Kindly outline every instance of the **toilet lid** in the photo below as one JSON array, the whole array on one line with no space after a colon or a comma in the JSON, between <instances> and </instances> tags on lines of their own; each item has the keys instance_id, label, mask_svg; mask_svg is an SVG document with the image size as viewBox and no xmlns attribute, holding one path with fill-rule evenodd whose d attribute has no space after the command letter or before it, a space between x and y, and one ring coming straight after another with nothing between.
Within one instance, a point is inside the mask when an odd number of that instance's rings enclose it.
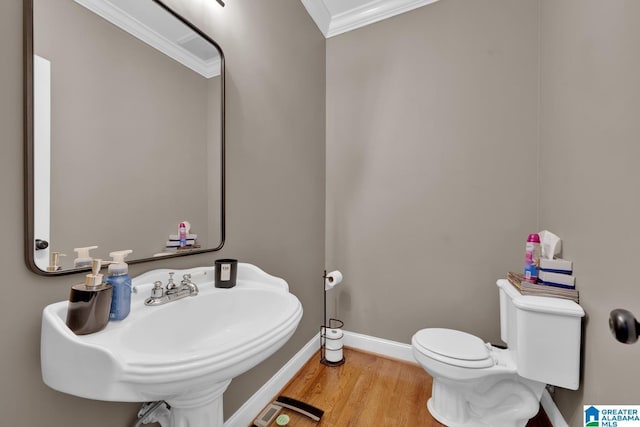
<instances>
[{"instance_id":1,"label":"toilet lid","mask_svg":"<svg viewBox=\"0 0 640 427\"><path fill-rule=\"evenodd\" d=\"M482 361L490 358L490 353L486 344L479 338L475 336L461 331L439 328L427 328L416 333L415 338L416 342L425 349L442 356L463 361Z\"/></svg>"}]
</instances>

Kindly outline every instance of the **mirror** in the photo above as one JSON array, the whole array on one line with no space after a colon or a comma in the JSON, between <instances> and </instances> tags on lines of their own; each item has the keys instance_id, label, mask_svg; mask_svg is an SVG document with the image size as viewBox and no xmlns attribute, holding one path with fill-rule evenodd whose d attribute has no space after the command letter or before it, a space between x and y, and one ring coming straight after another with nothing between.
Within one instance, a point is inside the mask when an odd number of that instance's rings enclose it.
<instances>
[{"instance_id":1,"label":"mirror","mask_svg":"<svg viewBox=\"0 0 640 427\"><path fill-rule=\"evenodd\" d=\"M218 45L200 30L158 0L25 0L25 247L27 264L36 273L46 275L68 274L87 269L74 262L77 248L97 246L89 256L108 260L111 251L133 249L126 262L133 263L219 250L225 240L225 125L224 56ZM61 254L56 263L53 253Z\"/></svg>"}]
</instances>

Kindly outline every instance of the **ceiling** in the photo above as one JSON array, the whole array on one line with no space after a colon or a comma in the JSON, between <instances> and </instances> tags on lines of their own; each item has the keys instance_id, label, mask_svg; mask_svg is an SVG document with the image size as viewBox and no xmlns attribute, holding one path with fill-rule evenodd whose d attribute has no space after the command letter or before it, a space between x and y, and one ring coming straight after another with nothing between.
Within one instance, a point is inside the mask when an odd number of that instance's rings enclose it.
<instances>
[{"instance_id":1,"label":"ceiling","mask_svg":"<svg viewBox=\"0 0 640 427\"><path fill-rule=\"evenodd\" d=\"M326 38L347 32L394 16L432 3L439 0L301 0L310 15Z\"/></svg>"}]
</instances>

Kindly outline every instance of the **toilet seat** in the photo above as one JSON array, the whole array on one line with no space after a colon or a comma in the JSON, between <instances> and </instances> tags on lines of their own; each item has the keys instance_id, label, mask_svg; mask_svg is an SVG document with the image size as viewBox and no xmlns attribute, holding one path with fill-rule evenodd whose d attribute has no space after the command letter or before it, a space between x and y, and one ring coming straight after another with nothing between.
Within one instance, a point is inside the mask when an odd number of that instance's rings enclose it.
<instances>
[{"instance_id":1,"label":"toilet seat","mask_svg":"<svg viewBox=\"0 0 640 427\"><path fill-rule=\"evenodd\" d=\"M460 331L441 328L428 328L417 332L413 339L413 343L416 349L422 354L435 360L455 366L474 369L489 368L495 364L488 346L479 338L473 335Z\"/></svg>"}]
</instances>

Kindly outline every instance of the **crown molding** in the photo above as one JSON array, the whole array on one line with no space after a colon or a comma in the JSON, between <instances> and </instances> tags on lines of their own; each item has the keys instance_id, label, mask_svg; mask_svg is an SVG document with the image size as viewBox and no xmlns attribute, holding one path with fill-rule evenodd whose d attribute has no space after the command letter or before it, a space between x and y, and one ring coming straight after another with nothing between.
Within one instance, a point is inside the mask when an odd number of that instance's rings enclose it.
<instances>
[{"instance_id":1,"label":"crown molding","mask_svg":"<svg viewBox=\"0 0 640 427\"><path fill-rule=\"evenodd\" d=\"M325 37L328 38L365 26L432 3L439 0L375 0L369 1L363 0L362 5L351 9L345 12L332 15L324 0L301 0L310 15Z\"/></svg>"},{"instance_id":2,"label":"crown molding","mask_svg":"<svg viewBox=\"0 0 640 427\"><path fill-rule=\"evenodd\" d=\"M307 11L325 37L327 37L327 33L332 20L332 16L323 0L301 0Z\"/></svg>"},{"instance_id":3,"label":"crown molding","mask_svg":"<svg viewBox=\"0 0 640 427\"><path fill-rule=\"evenodd\" d=\"M220 69L221 65L219 55L216 60L206 61L199 58L184 48L147 26L107 0L75 0L75 2L81 5L147 44L187 67L207 78L215 77L220 74Z\"/></svg>"}]
</instances>

